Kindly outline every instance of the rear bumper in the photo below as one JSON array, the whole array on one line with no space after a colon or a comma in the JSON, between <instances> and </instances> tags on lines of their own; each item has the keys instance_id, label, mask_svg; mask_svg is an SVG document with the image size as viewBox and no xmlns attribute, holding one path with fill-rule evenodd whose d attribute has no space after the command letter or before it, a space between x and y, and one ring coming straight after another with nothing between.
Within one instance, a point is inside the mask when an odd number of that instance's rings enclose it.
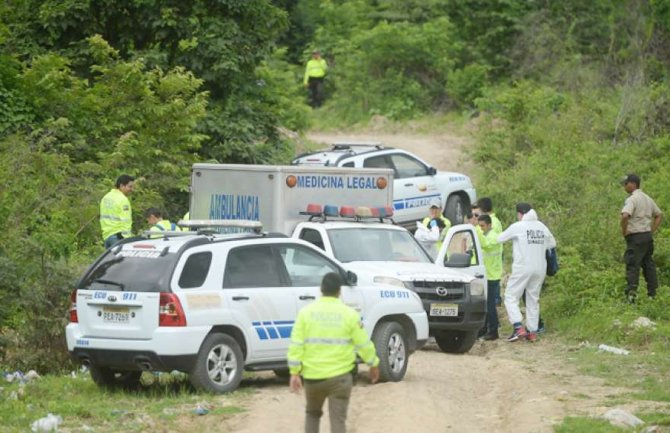
<instances>
[{"instance_id":1,"label":"rear bumper","mask_svg":"<svg viewBox=\"0 0 670 433\"><path fill-rule=\"evenodd\" d=\"M139 351L92 349L76 348L70 352L71 359L76 363L87 365L93 365L121 370L135 371L139 370L148 371L171 371L176 370L189 373L194 365L198 354L180 355L160 355L154 352L148 351Z\"/></svg>"},{"instance_id":2,"label":"rear bumper","mask_svg":"<svg viewBox=\"0 0 670 433\"><path fill-rule=\"evenodd\" d=\"M66 326L66 338L68 351L74 362L128 370L145 370L168 371L175 370L188 371L199 351L203 341L211 330L211 326L195 327L165 327L157 328L150 339L132 339L89 337L85 336L77 323L71 323Z\"/></svg>"}]
</instances>

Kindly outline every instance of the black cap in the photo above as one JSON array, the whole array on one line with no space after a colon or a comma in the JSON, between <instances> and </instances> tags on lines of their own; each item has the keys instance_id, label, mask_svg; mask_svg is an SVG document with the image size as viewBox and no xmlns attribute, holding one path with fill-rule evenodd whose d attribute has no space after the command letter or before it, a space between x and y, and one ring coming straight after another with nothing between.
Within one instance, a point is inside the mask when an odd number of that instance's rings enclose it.
<instances>
[{"instance_id":1,"label":"black cap","mask_svg":"<svg viewBox=\"0 0 670 433\"><path fill-rule=\"evenodd\" d=\"M628 174L621 180L621 184L624 185L628 183L634 183L638 188L640 185L641 180L638 175L634 174L630 173L632 174Z\"/></svg>"},{"instance_id":2,"label":"black cap","mask_svg":"<svg viewBox=\"0 0 670 433\"><path fill-rule=\"evenodd\" d=\"M529 212L532 208L532 207L530 204L523 202L516 204L516 211L524 215Z\"/></svg>"}]
</instances>

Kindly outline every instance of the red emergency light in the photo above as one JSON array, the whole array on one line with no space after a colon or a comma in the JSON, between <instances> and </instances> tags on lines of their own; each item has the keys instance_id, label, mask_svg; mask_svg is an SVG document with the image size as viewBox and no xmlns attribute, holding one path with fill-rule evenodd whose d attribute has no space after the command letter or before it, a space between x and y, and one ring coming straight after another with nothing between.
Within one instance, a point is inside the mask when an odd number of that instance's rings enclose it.
<instances>
[{"instance_id":1,"label":"red emergency light","mask_svg":"<svg viewBox=\"0 0 670 433\"><path fill-rule=\"evenodd\" d=\"M319 216L323 214L322 206L317 204L308 204L307 207L306 214L310 215L311 216Z\"/></svg>"},{"instance_id":2,"label":"red emergency light","mask_svg":"<svg viewBox=\"0 0 670 433\"><path fill-rule=\"evenodd\" d=\"M340 216L343 217L354 217L357 215L353 206L343 206L341 207L340 208Z\"/></svg>"}]
</instances>

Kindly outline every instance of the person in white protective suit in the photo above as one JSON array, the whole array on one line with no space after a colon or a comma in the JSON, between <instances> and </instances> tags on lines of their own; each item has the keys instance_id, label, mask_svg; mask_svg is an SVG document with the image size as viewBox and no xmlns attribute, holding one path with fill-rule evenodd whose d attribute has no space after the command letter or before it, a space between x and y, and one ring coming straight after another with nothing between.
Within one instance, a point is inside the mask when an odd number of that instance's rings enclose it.
<instances>
[{"instance_id":1,"label":"person in white protective suit","mask_svg":"<svg viewBox=\"0 0 670 433\"><path fill-rule=\"evenodd\" d=\"M546 273L546 250L556 246L555 238L547 227L539 221L536 213L528 203L518 203L516 207L518 221L509 226L505 231L498 236L498 242L502 243L511 240L513 244L513 258L512 271L508 280L504 298L504 302L508 317L514 328L512 335L507 340L512 342L524 339L535 341L537 337L538 323L540 310L539 303L540 292ZM523 318L519 305L519 300L526 290L526 329L523 325Z\"/></svg>"}]
</instances>

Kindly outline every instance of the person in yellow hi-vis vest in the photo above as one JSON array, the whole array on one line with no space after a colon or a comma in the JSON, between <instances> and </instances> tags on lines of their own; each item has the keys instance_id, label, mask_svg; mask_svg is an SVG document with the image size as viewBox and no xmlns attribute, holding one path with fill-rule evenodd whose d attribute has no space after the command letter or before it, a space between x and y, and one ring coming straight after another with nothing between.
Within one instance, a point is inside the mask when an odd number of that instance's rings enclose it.
<instances>
[{"instance_id":1,"label":"person in yellow hi-vis vest","mask_svg":"<svg viewBox=\"0 0 670 433\"><path fill-rule=\"evenodd\" d=\"M102 199L100 203L100 224L105 248L109 248L121 239L132 236L132 212L129 200L127 196L131 194L134 188L134 177L125 174L118 177L115 184L115 188L111 189Z\"/></svg>"},{"instance_id":2,"label":"person in yellow hi-vis vest","mask_svg":"<svg viewBox=\"0 0 670 433\"><path fill-rule=\"evenodd\" d=\"M304 386L306 401L305 433L318 433L324 400L328 399L331 433L346 433L346 421L349 399L353 384L353 374L357 354L370 368L369 372L371 384L379 380L379 361L373 344L363 327L359 314L339 299L342 282L341 276L333 272L323 276L321 287L322 297L299 312L292 330L290 346L288 352L288 364L291 376L289 385L291 390L297 394Z\"/></svg>"},{"instance_id":3,"label":"person in yellow hi-vis vest","mask_svg":"<svg viewBox=\"0 0 670 433\"><path fill-rule=\"evenodd\" d=\"M496 302L500 295L500 281L502 277L503 267L503 246L496 240L501 233L493 227L493 220L489 214L481 214L478 218L478 225L476 229L477 234L483 253L483 260L485 267L487 282L487 313L484 326L481 333L483 339L491 341L499 338L498 328L499 322L496 306Z\"/></svg>"},{"instance_id":4,"label":"person in yellow hi-vis vest","mask_svg":"<svg viewBox=\"0 0 670 433\"><path fill-rule=\"evenodd\" d=\"M167 231L178 232L182 230L178 227L175 223L171 222L167 219L163 219L163 213L158 209L154 207L145 210L145 217L147 222L150 226L150 231L159 233ZM159 236L149 236L152 237L161 237Z\"/></svg>"},{"instance_id":5,"label":"person in yellow hi-vis vest","mask_svg":"<svg viewBox=\"0 0 670 433\"><path fill-rule=\"evenodd\" d=\"M310 105L314 108L321 106L324 98L324 79L327 73L328 67L327 62L322 58L320 53L317 49L312 52L312 58L307 62L303 81L305 86L308 87L310 94Z\"/></svg>"}]
</instances>

